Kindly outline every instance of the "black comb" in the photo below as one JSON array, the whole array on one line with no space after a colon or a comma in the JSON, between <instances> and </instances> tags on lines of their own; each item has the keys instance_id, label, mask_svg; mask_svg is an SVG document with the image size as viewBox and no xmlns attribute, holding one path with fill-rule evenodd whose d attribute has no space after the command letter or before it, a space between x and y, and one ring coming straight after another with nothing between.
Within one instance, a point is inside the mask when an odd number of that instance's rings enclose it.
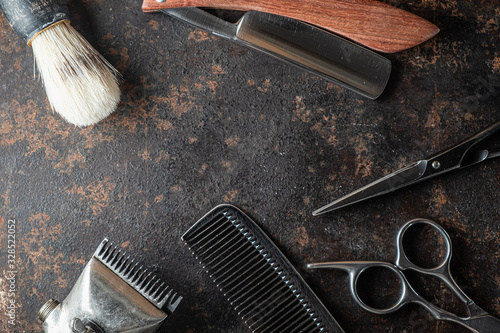
<instances>
[{"instance_id":1,"label":"black comb","mask_svg":"<svg viewBox=\"0 0 500 333\"><path fill-rule=\"evenodd\" d=\"M344 333L342 329L292 265L265 233L246 215L236 207L229 205L221 205L216 207L203 217L182 236L183 240L203 266L231 304L252 332L265 333L312 333L316 332L329 333Z\"/></svg>"}]
</instances>

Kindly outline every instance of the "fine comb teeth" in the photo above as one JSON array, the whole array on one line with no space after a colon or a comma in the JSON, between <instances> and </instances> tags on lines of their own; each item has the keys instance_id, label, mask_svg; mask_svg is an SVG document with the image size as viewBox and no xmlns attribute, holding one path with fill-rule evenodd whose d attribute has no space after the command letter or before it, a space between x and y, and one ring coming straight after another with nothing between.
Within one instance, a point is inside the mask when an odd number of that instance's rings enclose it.
<instances>
[{"instance_id":1,"label":"fine comb teeth","mask_svg":"<svg viewBox=\"0 0 500 333\"><path fill-rule=\"evenodd\" d=\"M174 311L181 301L182 297L177 295L172 289L151 273L144 269L121 249L109 242L108 239L104 239L95 252L94 256L139 293L159 309L163 309L164 305L171 315Z\"/></svg>"},{"instance_id":2,"label":"fine comb teeth","mask_svg":"<svg viewBox=\"0 0 500 333\"><path fill-rule=\"evenodd\" d=\"M229 205L222 205L216 207L201 219L181 237L252 332L265 333L296 333L300 332L307 333L319 332L326 333L342 333L342 329L295 269L275 245L253 221L236 207Z\"/></svg>"}]
</instances>

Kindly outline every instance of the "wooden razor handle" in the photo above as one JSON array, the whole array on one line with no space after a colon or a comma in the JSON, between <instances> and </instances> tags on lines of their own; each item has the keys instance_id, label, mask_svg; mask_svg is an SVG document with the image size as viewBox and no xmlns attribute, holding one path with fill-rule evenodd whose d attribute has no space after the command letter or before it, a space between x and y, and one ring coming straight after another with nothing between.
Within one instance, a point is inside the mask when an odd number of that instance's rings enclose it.
<instances>
[{"instance_id":1,"label":"wooden razor handle","mask_svg":"<svg viewBox=\"0 0 500 333\"><path fill-rule=\"evenodd\" d=\"M162 9L182 7L201 7L245 11L254 10L284 16L309 23L381 52L392 53L404 50L417 45L431 38L439 32L438 28L433 24L418 16L392 6L373 0L208 0L166 0L160 3L156 0L144 0L142 9L146 12L154 12Z\"/></svg>"}]
</instances>

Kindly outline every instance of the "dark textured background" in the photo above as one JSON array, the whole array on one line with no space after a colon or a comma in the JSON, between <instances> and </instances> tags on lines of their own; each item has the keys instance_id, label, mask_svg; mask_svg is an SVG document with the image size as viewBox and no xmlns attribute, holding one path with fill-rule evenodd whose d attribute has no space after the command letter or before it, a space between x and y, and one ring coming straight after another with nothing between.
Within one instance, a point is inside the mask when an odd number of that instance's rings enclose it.
<instances>
[{"instance_id":1,"label":"dark textured background","mask_svg":"<svg viewBox=\"0 0 500 333\"><path fill-rule=\"evenodd\" d=\"M142 14L138 0L69 1L74 26L124 75L122 100L117 111L99 124L81 129L68 124L50 110L40 81L33 78L33 58L30 48L14 34L4 17L0 17L0 265L2 271L0 293L0 330L10 332L41 332L36 312L48 298L64 299L97 246L105 235L136 257L185 297L164 332L248 332L179 238L199 218L218 203L231 203L243 209L264 229L302 273L347 333L366 332L469 332L463 328L435 321L418 306L409 306L387 316L372 315L359 308L349 295L346 274L332 271L304 272L306 262L338 260L395 260L395 232L406 221L420 216L438 221L449 231L454 245L452 271L458 282L478 305L500 318L500 218L499 213L500 163L492 161L320 217L312 217L310 212L334 199L408 163L456 143L499 119L500 73L499 9L497 0L467 1L386 1L434 22L442 31L423 45L387 57L393 61L393 73L385 93L376 101L370 101L286 64L194 29L160 14ZM6 324L7 220L17 220L17 326ZM430 280L425 291L435 303L457 308L457 298L435 289L443 285Z\"/></svg>"}]
</instances>

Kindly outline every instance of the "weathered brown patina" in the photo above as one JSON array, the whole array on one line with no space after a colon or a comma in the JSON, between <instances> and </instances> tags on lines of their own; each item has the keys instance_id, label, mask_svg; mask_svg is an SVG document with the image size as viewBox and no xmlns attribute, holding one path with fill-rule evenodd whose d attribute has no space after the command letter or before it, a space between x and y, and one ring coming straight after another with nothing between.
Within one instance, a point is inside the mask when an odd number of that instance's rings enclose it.
<instances>
[{"instance_id":1,"label":"weathered brown patina","mask_svg":"<svg viewBox=\"0 0 500 333\"><path fill-rule=\"evenodd\" d=\"M418 47L388 56L393 62L393 72L388 88L378 100L370 101L274 59L194 29L164 15L142 13L140 1L112 0L104 1L69 1L73 25L124 75L122 102L116 112L99 124L81 129L68 124L49 109L41 82L33 79L33 60L30 48L12 30L2 15L0 19L0 272L8 272L8 220L16 220L16 326L7 323L8 277L0 275L0 332L41 332L35 313L50 298L64 299L100 241L106 236L135 256L185 297L164 332L248 332L244 325L179 238L199 218L218 203L231 203L243 209L264 229L303 274L346 332L406 332L410 333L469 332L463 328L435 321L420 307L407 307L387 317L369 314L356 305L348 292L347 278L343 272L304 270L307 262L337 260L395 260L395 232L407 220L423 216L441 223L450 234L454 245L452 272L465 292L488 312L500 318L500 162L492 161L320 217L311 217L311 211L412 161L452 145L500 118L500 13L497 0L467 1L386 1L430 20L442 30L436 37ZM459 299L434 289L443 285L431 281L423 291L435 302L455 310Z\"/></svg>"}]
</instances>

